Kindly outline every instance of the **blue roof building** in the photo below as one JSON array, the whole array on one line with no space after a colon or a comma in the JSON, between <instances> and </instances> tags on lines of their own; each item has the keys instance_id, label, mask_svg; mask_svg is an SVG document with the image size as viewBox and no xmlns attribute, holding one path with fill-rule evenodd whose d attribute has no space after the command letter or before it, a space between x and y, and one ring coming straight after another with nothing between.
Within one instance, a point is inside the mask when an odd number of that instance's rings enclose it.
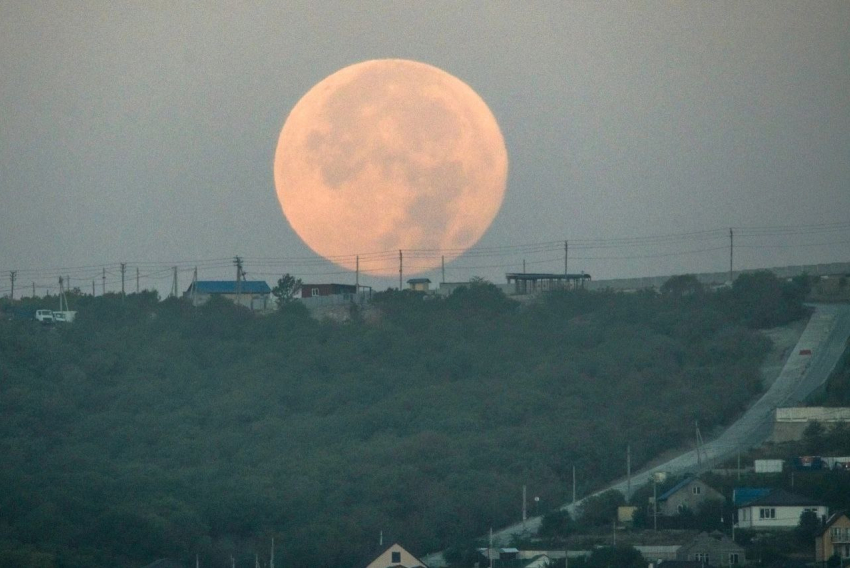
<instances>
[{"instance_id":1,"label":"blue roof building","mask_svg":"<svg viewBox=\"0 0 850 568\"><path fill-rule=\"evenodd\" d=\"M261 311L269 309L271 305L270 299L271 289L266 281L258 280L252 281L244 280L239 282L235 281L201 281L193 282L182 296L191 301L195 306L205 304L212 296L221 296L250 309L254 311Z\"/></svg>"}]
</instances>

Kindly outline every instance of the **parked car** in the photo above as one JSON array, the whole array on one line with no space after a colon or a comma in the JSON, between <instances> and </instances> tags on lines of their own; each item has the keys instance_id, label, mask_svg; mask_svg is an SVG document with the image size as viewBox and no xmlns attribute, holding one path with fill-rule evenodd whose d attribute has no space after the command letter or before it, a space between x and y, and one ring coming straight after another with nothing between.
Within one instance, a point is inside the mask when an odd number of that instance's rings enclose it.
<instances>
[{"instance_id":1,"label":"parked car","mask_svg":"<svg viewBox=\"0 0 850 568\"><path fill-rule=\"evenodd\" d=\"M36 310L35 319L44 324L49 324L55 322L54 313L52 310L44 309Z\"/></svg>"}]
</instances>

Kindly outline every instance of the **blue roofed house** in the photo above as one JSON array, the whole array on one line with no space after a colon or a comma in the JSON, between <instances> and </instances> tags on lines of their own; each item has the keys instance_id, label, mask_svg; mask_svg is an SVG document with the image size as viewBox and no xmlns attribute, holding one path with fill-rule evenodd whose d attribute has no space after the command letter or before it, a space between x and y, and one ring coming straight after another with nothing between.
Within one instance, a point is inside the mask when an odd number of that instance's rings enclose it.
<instances>
[{"instance_id":1,"label":"blue roofed house","mask_svg":"<svg viewBox=\"0 0 850 568\"><path fill-rule=\"evenodd\" d=\"M197 281L192 283L182 296L196 306L204 304L214 296L222 297L254 311L263 311L274 307L270 297L271 289L265 281L256 281L245 280L241 281Z\"/></svg>"},{"instance_id":2,"label":"blue roofed house","mask_svg":"<svg viewBox=\"0 0 850 568\"><path fill-rule=\"evenodd\" d=\"M694 477L687 477L658 497L658 514L665 516L675 516L686 510L696 511L704 502L712 500L721 501L725 500L724 496L701 480Z\"/></svg>"}]
</instances>

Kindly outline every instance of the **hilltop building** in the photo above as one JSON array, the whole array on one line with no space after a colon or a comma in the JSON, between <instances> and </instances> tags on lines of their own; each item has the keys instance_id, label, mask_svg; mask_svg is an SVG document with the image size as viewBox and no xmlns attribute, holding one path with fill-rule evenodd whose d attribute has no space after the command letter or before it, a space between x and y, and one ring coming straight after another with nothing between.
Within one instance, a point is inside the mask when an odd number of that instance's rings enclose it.
<instances>
[{"instance_id":1,"label":"hilltop building","mask_svg":"<svg viewBox=\"0 0 850 568\"><path fill-rule=\"evenodd\" d=\"M366 568L427 568L427 566L403 548L403 547L396 543L389 548L368 565Z\"/></svg>"},{"instance_id":2,"label":"hilltop building","mask_svg":"<svg viewBox=\"0 0 850 568\"><path fill-rule=\"evenodd\" d=\"M213 296L222 297L255 311L262 311L273 307L270 300L271 290L266 281L199 281L193 282L182 296L196 306L207 303Z\"/></svg>"},{"instance_id":3,"label":"hilltop building","mask_svg":"<svg viewBox=\"0 0 850 568\"><path fill-rule=\"evenodd\" d=\"M585 282L590 280L591 276L585 273L577 274L553 273L506 273L506 277L508 285L508 294L513 295L522 295L561 289L574 289L585 287Z\"/></svg>"}]
</instances>

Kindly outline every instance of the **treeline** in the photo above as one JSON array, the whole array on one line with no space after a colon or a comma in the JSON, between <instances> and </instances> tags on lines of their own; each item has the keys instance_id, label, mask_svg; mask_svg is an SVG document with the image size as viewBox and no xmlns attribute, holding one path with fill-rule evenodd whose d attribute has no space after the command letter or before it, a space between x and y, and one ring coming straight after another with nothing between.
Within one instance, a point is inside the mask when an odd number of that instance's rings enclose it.
<instances>
[{"instance_id":1,"label":"treeline","mask_svg":"<svg viewBox=\"0 0 850 568\"><path fill-rule=\"evenodd\" d=\"M765 324L763 302L781 301L784 310L772 310L781 319L803 314L801 304L788 303L788 295L753 294L738 285L730 291L708 292L692 285L636 294L556 292L522 308L486 282L476 282L443 300L392 290L375 297L382 316L368 323L356 316L346 324L313 320L300 304L287 304L273 316L258 317L223 300L196 309L175 298L160 302L153 293L76 298L77 319L73 325L45 327L31 321L0 321L0 488L0 566L141 566L163 556L208 566L252 564L255 553L265 555L274 536L279 562L289 566L362 567L377 554L379 533L418 554L461 544L520 517L521 485L540 500L541 513L566 501L573 466L577 467L581 494L623 474L625 445L631 444L634 467L689 438L694 419L706 430L731 419L759 389L758 367L769 345L752 327Z\"/></svg>"}]
</instances>

